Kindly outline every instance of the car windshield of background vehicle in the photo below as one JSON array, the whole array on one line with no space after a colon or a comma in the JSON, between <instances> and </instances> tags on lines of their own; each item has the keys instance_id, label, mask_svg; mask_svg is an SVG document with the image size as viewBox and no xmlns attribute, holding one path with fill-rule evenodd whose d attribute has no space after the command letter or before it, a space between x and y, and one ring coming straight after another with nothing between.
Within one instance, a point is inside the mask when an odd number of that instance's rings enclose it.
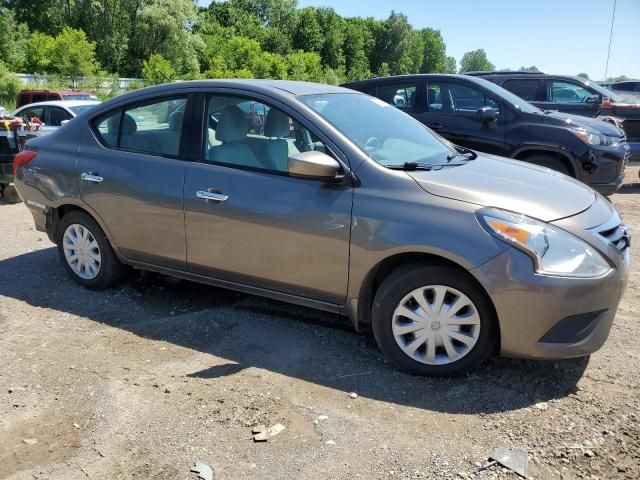
<instances>
[{"instance_id":1,"label":"car windshield of background vehicle","mask_svg":"<svg viewBox=\"0 0 640 480\"><path fill-rule=\"evenodd\" d=\"M509 103L516 108L526 113L541 113L541 110L506 89L484 79L477 79L483 87L493 93L498 97Z\"/></svg>"},{"instance_id":2,"label":"car windshield of background vehicle","mask_svg":"<svg viewBox=\"0 0 640 480\"><path fill-rule=\"evenodd\" d=\"M379 99L360 94L343 94L317 95L299 96L300 100L329 122L375 161L386 166L402 166L405 162L428 163L442 163L449 155L457 153L453 148L419 122L396 108Z\"/></svg>"},{"instance_id":3,"label":"car windshield of background vehicle","mask_svg":"<svg viewBox=\"0 0 640 480\"><path fill-rule=\"evenodd\" d=\"M77 106L69 107L69 108L75 115L79 115L79 114L88 110L92 109L96 105L79 105L81 106Z\"/></svg>"},{"instance_id":4,"label":"car windshield of background vehicle","mask_svg":"<svg viewBox=\"0 0 640 480\"><path fill-rule=\"evenodd\" d=\"M611 90L601 86L589 81L585 81L583 82L603 96L608 98L614 102L624 103L625 100L620 96Z\"/></svg>"}]
</instances>

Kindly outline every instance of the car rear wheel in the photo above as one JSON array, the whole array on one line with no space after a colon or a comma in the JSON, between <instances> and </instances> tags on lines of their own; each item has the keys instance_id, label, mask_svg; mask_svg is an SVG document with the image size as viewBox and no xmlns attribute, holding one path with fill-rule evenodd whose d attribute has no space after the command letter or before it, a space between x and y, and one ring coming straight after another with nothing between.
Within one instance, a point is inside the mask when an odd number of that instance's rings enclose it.
<instances>
[{"instance_id":1,"label":"car rear wheel","mask_svg":"<svg viewBox=\"0 0 640 480\"><path fill-rule=\"evenodd\" d=\"M464 272L450 267L425 265L404 267L395 271L383 282L375 296L372 314L374 335L379 346L388 360L404 371L414 374L432 376L453 376L463 374L478 366L493 353L497 338L493 311L485 294L472 278Z\"/></svg>"},{"instance_id":2,"label":"car rear wheel","mask_svg":"<svg viewBox=\"0 0 640 480\"><path fill-rule=\"evenodd\" d=\"M12 203L12 204L21 202L21 199L14 185L7 185L4 189L2 193L2 194L4 198L7 203Z\"/></svg>"},{"instance_id":3,"label":"car rear wheel","mask_svg":"<svg viewBox=\"0 0 640 480\"><path fill-rule=\"evenodd\" d=\"M573 173L567 164L562 160L556 157L549 155L533 155L526 158L525 161L532 164L548 168L555 171L562 173L568 176L574 177Z\"/></svg>"},{"instance_id":4,"label":"car rear wheel","mask_svg":"<svg viewBox=\"0 0 640 480\"><path fill-rule=\"evenodd\" d=\"M104 233L97 223L88 214L73 210L62 218L58 230L58 249L61 260L67 271L75 281L85 287L95 290L99 290L111 287L123 278L126 272L126 267L121 264L115 255Z\"/></svg>"}]
</instances>

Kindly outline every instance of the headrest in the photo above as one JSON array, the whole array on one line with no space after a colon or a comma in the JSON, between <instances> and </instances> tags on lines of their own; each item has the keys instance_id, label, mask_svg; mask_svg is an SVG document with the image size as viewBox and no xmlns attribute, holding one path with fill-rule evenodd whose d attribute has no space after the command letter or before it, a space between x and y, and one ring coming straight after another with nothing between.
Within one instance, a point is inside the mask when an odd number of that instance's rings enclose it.
<instances>
[{"instance_id":1,"label":"headrest","mask_svg":"<svg viewBox=\"0 0 640 480\"><path fill-rule=\"evenodd\" d=\"M168 121L168 125L170 130L181 130L184 116L184 112L179 111L177 112L173 112L170 116Z\"/></svg>"},{"instance_id":2,"label":"headrest","mask_svg":"<svg viewBox=\"0 0 640 480\"><path fill-rule=\"evenodd\" d=\"M273 108L269 110L266 116L264 127L264 135L267 137L288 137L290 126L289 121L289 117L281 111Z\"/></svg>"},{"instance_id":3,"label":"headrest","mask_svg":"<svg viewBox=\"0 0 640 480\"><path fill-rule=\"evenodd\" d=\"M238 142L244 140L248 132L248 127L246 115L239 107L234 105L225 107L220 114L216 131L216 137L219 141L229 143Z\"/></svg>"},{"instance_id":4,"label":"headrest","mask_svg":"<svg viewBox=\"0 0 640 480\"><path fill-rule=\"evenodd\" d=\"M121 126L121 135L125 135L135 133L137 130L137 125L134 119L129 114L125 114L123 118L123 122Z\"/></svg>"},{"instance_id":5,"label":"headrest","mask_svg":"<svg viewBox=\"0 0 640 480\"><path fill-rule=\"evenodd\" d=\"M432 88L429 88L428 91L428 99L429 103L435 103L437 96L437 90Z\"/></svg>"},{"instance_id":6,"label":"headrest","mask_svg":"<svg viewBox=\"0 0 640 480\"><path fill-rule=\"evenodd\" d=\"M107 129L109 134L117 136L118 134L119 127L121 116L119 112L117 115L113 115L108 118L107 123Z\"/></svg>"}]
</instances>

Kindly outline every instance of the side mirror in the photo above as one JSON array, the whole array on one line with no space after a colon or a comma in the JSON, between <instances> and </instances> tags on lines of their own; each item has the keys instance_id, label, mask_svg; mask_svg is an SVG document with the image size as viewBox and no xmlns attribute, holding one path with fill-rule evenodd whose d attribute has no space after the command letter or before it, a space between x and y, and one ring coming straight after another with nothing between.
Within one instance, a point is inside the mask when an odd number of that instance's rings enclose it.
<instances>
[{"instance_id":1,"label":"side mirror","mask_svg":"<svg viewBox=\"0 0 640 480\"><path fill-rule=\"evenodd\" d=\"M288 157L288 167L289 175L293 177L329 181L337 179L341 167L339 163L327 154L317 151L308 151L295 154Z\"/></svg>"},{"instance_id":2,"label":"side mirror","mask_svg":"<svg viewBox=\"0 0 640 480\"><path fill-rule=\"evenodd\" d=\"M491 122L497 120L497 116L495 112L491 107L486 106L481 108L477 111L477 113L478 117L482 120L486 122Z\"/></svg>"},{"instance_id":3,"label":"side mirror","mask_svg":"<svg viewBox=\"0 0 640 480\"><path fill-rule=\"evenodd\" d=\"M599 95L590 95L585 98L585 102L591 104L600 103L601 100Z\"/></svg>"}]
</instances>

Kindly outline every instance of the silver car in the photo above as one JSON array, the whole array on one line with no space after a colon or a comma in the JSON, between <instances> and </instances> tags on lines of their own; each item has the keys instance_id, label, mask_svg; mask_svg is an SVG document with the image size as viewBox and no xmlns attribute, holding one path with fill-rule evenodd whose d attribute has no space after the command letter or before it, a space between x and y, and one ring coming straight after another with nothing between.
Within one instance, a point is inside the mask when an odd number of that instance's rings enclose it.
<instances>
[{"instance_id":1,"label":"silver car","mask_svg":"<svg viewBox=\"0 0 640 480\"><path fill-rule=\"evenodd\" d=\"M112 99L80 115L47 137L35 139L15 158L16 185L38 228L57 244L63 266L79 284L92 289L108 288L123 278L131 266L347 315L358 332L371 329L385 356L402 370L421 375L447 376L468 372L493 354L532 358L564 358L588 355L601 347L608 336L628 275L630 235L612 204L588 187L561 174L513 160L478 153L452 145L409 116L378 99L342 88L299 81L190 81L144 89Z\"/></svg>"}]
</instances>

